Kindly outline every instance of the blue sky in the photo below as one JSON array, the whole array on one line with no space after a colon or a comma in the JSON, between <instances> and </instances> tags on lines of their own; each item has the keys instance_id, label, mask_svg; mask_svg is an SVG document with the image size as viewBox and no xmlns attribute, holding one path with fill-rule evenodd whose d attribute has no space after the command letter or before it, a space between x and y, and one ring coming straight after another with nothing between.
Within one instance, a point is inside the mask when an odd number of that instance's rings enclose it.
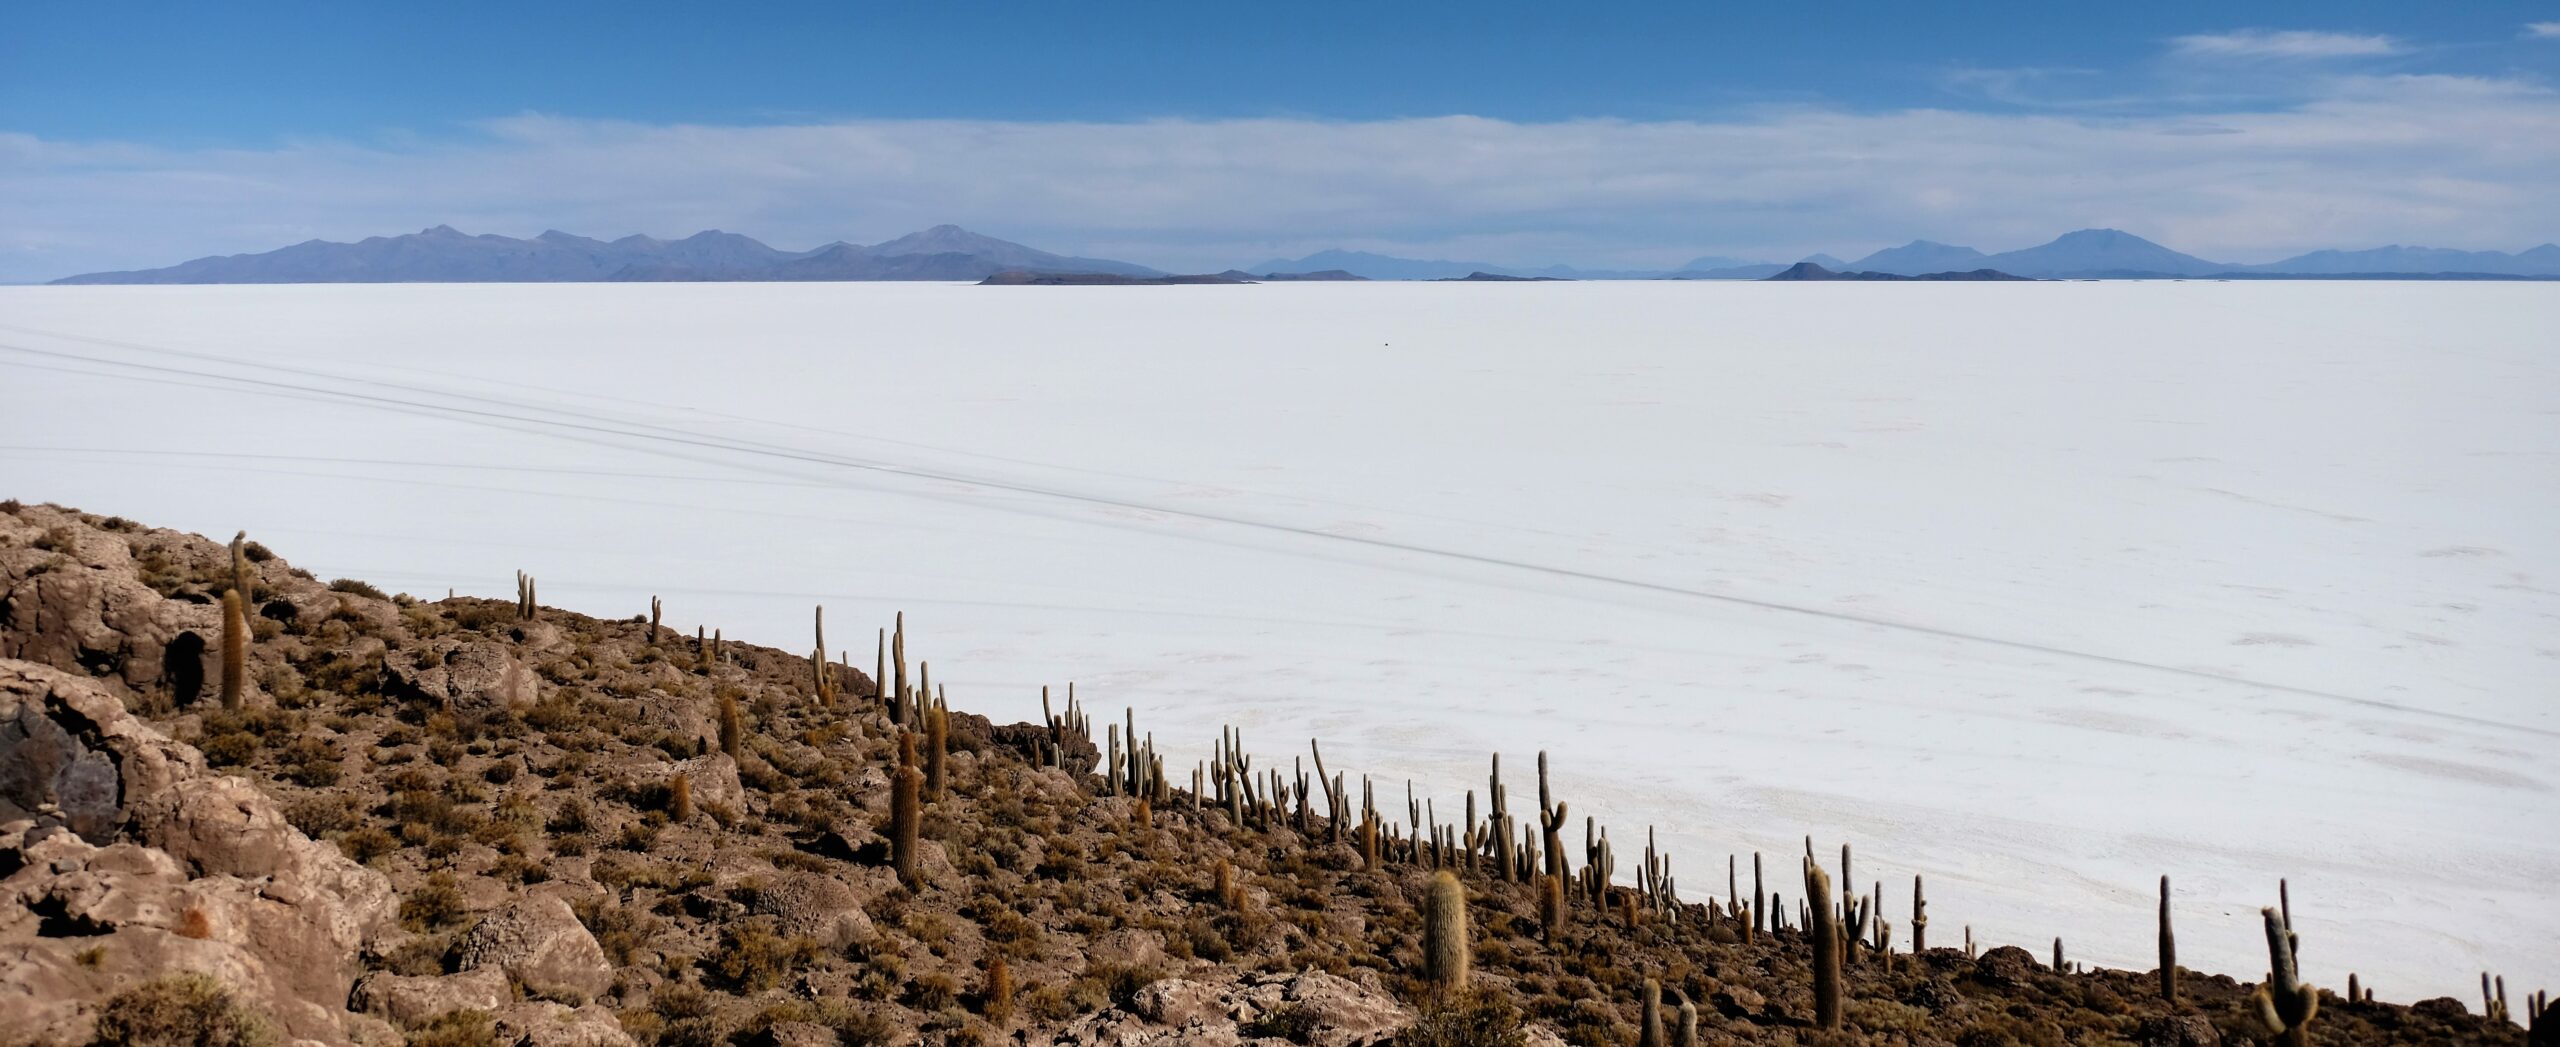
<instances>
[{"instance_id":1,"label":"blue sky","mask_svg":"<svg viewBox=\"0 0 2560 1047\"><path fill-rule=\"evenodd\" d=\"M790 245L875 240L946 219L1051 247L1172 265L1246 262L1335 244L1511 263L1668 264L1696 255L1846 254L1922 236L2002 250L2083 225L2116 224L2183 248L2243 261L2305 247L2406 242L2515 249L2553 238L2552 90L2560 64L2560 4L1260 4L1187 3L918 5L442 4L13 5L0 13L0 189L0 280L452 223L473 231L679 234L718 225Z\"/></svg>"}]
</instances>

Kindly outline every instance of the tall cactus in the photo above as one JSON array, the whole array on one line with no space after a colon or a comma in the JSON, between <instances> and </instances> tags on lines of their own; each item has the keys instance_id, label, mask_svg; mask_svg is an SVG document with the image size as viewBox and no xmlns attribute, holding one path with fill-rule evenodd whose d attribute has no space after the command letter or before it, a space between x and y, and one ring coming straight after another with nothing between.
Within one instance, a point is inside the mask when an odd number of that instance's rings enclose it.
<instances>
[{"instance_id":1,"label":"tall cactus","mask_svg":"<svg viewBox=\"0 0 2560 1047\"><path fill-rule=\"evenodd\" d=\"M1768 909L1764 887L1762 857L1760 853L1755 851L1754 858L1754 897L1750 911L1752 915L1751 925L1754 933L1771 929L1767 923Z\"/></svg>"},{"instance_id":2,"label":"tall cactus","mask_svg":"<svg viewBox=\"0 0 2560 1047\"><path fill-rule=\"evenodd\" d=\"M723 689L718 700L718 742L721 751L733 760L742 758L743 728L741 710L734 694Z\"/></svg>"},{"instance_id":3,"label":"tall cactus","mask_svg":"<svg viewBox=\"0 0 2560 1047\"><path fill-rule=\"evenodd\" d=\"M1426 890L1423 935L1425 976L1435 992L1445 999L1467 989L1470 970L1470 948L1465 889L1453 873L1443 870L1433 875Z\"/></svg>"},{"instance_id":4,"label":"tall cactus","mask_svg":"<svg viewBox=\"0 0 2560 1047\"><path fill-rule=\"evenodd\" d=\"M939 801L945 790L947 779L947 759L949 724L947 701L937 699L927 715L925 759L926 798Z\"/></svg>"},{"instance_id":5,"label":"tall cactus","mask_svg":"<svg viewBox=\"0 0 2560 1047\"><path fill-rule=\"evenodd\" d=\"M1649 977L1643 981L1639 1047L1666 1047L1661 1001L1661 987L1657 979Z\"/></svg>"},{"instance_id":6,"label":"tall cactus","mask_svg":"<svg viewBox=\"0 0 2560 1047\"><path fill-rule=\"evenodd\" d=\"M1841 930L1828 902L1831 887L1828 875L1808 856L1804 861L1805 898L1815 900L1808 904L1805 913L1811 938L1816 1020L1817 1028L1832 1030L1842 1028L1841 982L1842 947Z\"/></svg>"},{"instance_id":7,"label":"tall cactus","mask_svg":"<svg viewBox=\"0 0 2560 1047\"><path fill-rule=\"evenodd\" d=\"M814 618L814 652L811 657L814 688L818 702L823 707L832 707L835 696L830 662L824 634L823 605L815 605Z\"/></svg>"},{"instance_id":8,"label":"tall cactus","mask_svg":"<svg viewBox=\"0 0 2560 1047\"><path fill-rule=\"evenodd\" d=\"M220 699L223 709L236 711L241 707L244 692L249 635L242 592L237 588L225 591L222 599L223 627L221 651Z\"/></svg>"},{"instance_id":9,"label":"tall cactus","mask_svg":"<svg viewBox=\"0 0 2560 1047\"><path fill-rule=\"evenodd\" d=\"M2298 982L2296 974L2296 952L2299 943L2276 908L2262 908L2262 916L2270 953L2271 969L2268 983L2259 987L2253 995L2261 1023L2287 1047L2306 1047L2310 1042L2307 1026L2317 1013L2318 993L2312 986Z\"/></svg>"},{"instance_id":10,"label":"tall cactus","mask_svg":"<svg viewBox=\"0 0 2560 1047\"><path fill-rule=\"evenodd\" d=\"M1926 905L1923 880L1921 876L1915 874L1914 881L1912 928L1913 943L1912 948L1913 956L1917 958L1926 951L1926 929L1928 921L1925 911Z\"/></svg>"},{"instance_id":11,"label":"tall cactus","mask_svg":"<svg viewBox=\"0 0 2560 1047\"><path fill-rule=\"evenodd\" d=\"M662 604L659 597L652 595L650 599L650 629L648 637L648 643L653 646L659 642L662 634Z\"/></svg>"},{"instance_id":12,"label":"tall cactus","mask_svg":"<svg viewBox=\"0 0 2560 1047\"><path fill-rule=\"evenodd\" d=\"M2178 975L2175 940L2172 926L2170 879L2165 873L2160 879L2160 896L2158 918L2159 977L2162 999L2174 1006L2178 1000Z\"/></svg>"},{"instance_id":13,"label":"tall cactus","mask_svg":"<svg viewBox=\"0 0 2560 1047\"><path fill-rule=\"evenodd\" d=\"M1677 1009L1678 1019L1678 1027L1673 1043L1675 1047L1699 1047L1698 1024L1699 1013L1695 1004L1683 992Z\"/></svg>"},{"instance_id":14,"label":"tall cactus","mask_svg":"<svg viewBox=\"0 0 2560 1047\"><path fill-rule=\"evenodd\" d=\"M1567 805L1551 801L1548 779L1547 753L1541 749L1537 758L1541 828L1548 875L1559 881L1566 879L1568 874L1567 859L1561 843L1560 831L1567 818Z\"/></svg>"},{"instance_id":15,"label":"tall cactus","mask_svg":"<svg viewBox=\"0 0 2560 1047\"><path fill-rule=\"evenodd\" d=\"M902 760L893 777L889 834L893 867L900 882L912 891L921 887L921 877L918 866L918 838L921 816L921 793L925 775L914 765L912 740L910 735L902 747Z\"/></svg>"}]
</instances>

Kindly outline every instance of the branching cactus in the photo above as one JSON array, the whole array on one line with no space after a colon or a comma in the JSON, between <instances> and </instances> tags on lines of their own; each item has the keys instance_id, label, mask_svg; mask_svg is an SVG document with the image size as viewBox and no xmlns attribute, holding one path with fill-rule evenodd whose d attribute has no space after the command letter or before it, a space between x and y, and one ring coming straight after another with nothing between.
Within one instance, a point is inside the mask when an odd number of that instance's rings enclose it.
<instances>
[{"instance_id":1,"label":"branching cactus","mask_svg":"<svg viewBox=\"0 0 2560 1047\"><path fill-rule=\"evenodd\" d=\"M1454 875L1446 870L1434 874L1427 888L1424 903L1423 948L1426 978L1436 994L1448 999L1464 991L1469 981L1470 951L1466 890Z\"/></svg>"},{"instance_id":2,"label":"branching cactus","mask_svg":"<svg viewBox=\"0 0 2560 1047\"><path fill-rule=\"evenodd\" d=\"M2297 980L2295 952L2299 945L2276 908L2263 908L2262 913L2270 954L2271 970L2268 983L2259 987L2253 995L2260 1021L2286 1047L2306 1047L2310 1042L2307 1025L2317 1015L2318 990Z\"/></svg>"},{"instance_id":3,"label":"branching cactus","mask_svg":"<svg viewBox=\"0 0 2560 1047\"><path fill-rule=\"evenodd\" d=\"M1551 801L1548 779L1547 754L1542 750L1537 757L1543 848L1547 863L1546 871L1549 876L1561 882L1568 876L1567 861L1561 842L1560 831L1567 818L1567 805Z\"/></svg>"}]
</instances>

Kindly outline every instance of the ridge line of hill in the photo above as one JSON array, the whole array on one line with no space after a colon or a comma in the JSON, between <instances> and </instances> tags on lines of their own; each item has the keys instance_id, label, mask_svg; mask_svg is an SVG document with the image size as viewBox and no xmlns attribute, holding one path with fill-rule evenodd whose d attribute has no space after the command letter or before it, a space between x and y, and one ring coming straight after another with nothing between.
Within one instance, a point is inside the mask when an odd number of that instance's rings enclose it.
<instances>
[{"instance_id":1,"label":"ridge line of hill","mask_svg":"<svg viewBox=\"0 0 2560 1047\"><path fill-rule=\"evenodd\" d=\"M6 765L64 770L0 778L0 972L41 992L0 998L0 1023L34 1042L71 1042L153 1020L276 1025L319 1042L690 1044L969 1042L1540 1043L1671 1042L1805 1042L1855 1035L1916 1045L2122 1041L2196 1046L2266 1036L2262 1007L2335 1043L2515 1043L2513 1022L2475 1017L2449 998L2404 1006L2293 985L2290 938L2268 908L2278 1006L2228 976L2083 969L2056 939L2050 965L2017 948L1898 948L1881 892L1861 892L1842 847L1840 903L1788 906L1762 882L1681 895L1667 855L1629 850L1627 876L1596 825L1577 865L1540 760L1536 822L1510 814L1496 757L1484 819L1381 813L1370 781L1257 768L1232 730L1182 787L1132 710L1097 743L1073 693L1040 724L1001 725L949 708L902 627L879 630L872 674L827 643L821 608L808 657L663 626L661 606L618 620L542 607L536 579L519 574L517 600L395 598L356 580L324 583L242 536L230 546L117 518L0 502L0 720ZM234 973L208 987L181 974L204 962ZM1823 884L1808 837L1804 883ZM1915 899L1910 934L1930 925Z\"/></svg>"}]
</instances>

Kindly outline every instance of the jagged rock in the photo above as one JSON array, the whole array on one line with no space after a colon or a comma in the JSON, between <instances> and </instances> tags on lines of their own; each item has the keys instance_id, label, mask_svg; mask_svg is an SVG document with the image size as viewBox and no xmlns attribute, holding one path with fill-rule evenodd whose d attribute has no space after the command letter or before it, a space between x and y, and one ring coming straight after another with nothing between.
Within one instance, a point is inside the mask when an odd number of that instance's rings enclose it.
<instances>
[{"instance_id":1,"label":"jagged rock","mask_svg":"<svg viewBox=\"0 0 2560 1047\"><path fill-rule=\"evenodd\" d=\"M495 1042L503 1047L634 1047L634 1041L609 1011L593 1005L573 1009L555 1002L528 1002L506 1008L494 1014Z\"/></svg>"},{"instance_id":2,"label":"jagged rock","mask_svg":"<svg viewBox=\"0 0 2560 1047\"><path fill-rule=\"evenodd\" d=\"M1220 990L1213 986L1178 978L1168 978L1156 981L1139 989L1131 998L1130 1007L1134 1012L1157 1024L1182 1025L1197 1020L1225 1015L1225 1005Z\"/></svg>"},{"instance_id":3,"label":"jagged rock","mask_svg":"<svg viewBox=\"0 0 2560 1047\"><path fill-rule=\"evenodd\" d=\"M2218 1028L2207 1018L2196 1015L2153 1016L2144 1020L2136 1031L2135 1042L2142 1047L2221 1047L2223 1038Z\"/></svg>"},{"instance_id":4,"label":"jagged rock","mask_svg":"<svg viewBox=\"0 0 2560 1047\"><path fill-rule=\"evenodd\" d=\"M1088 961L1134 967L1151 967L1162 963L1165 957L1163 936L1158 932L1134 928L1124 928L1106 933L1085 950Z\"/></svg>"},{"instance_id":5,"label":"jagged rock","mask_svg":"<svg viewBox=\"0 0 2560 1047\"><path fill-rule=\"evenodd\" d=\"M811 873L790 873L758 890L750 911L776 917L778 931L787 936L807 937L834 951L871 939L873 925L863 906L863 898L853 887L832 877Z\"/></svg>"},{"instance_id":6,"label":"jagged rock","mask_svg":"<svg viewBox=\"0 0 2560 1047\"><path fill-rule=\"evenodd\" d=\"M744 811L746 797L736 761L724 753L713 752L707 755L660 765L650 770L653 783L664 785L681 773L688 778L693 803L698 807L712 806L724 808L733 813Z\"/></svg>"},{"instance_id":7,"label":"jagged rock","mask_svg":"<svg viewBox=\"0 0 2560 1047\"><path fill-rule=\"evenodd\" d=\"M396 933L397 902L386 879L292 828L272 800L243 780L206 773L200 755L127 714L120 702L92 682L27 662L0 661L0 753L0 764L28 771L7 778L0 806L33 818L17 837L24 857L46 856L6 882L19 903L110 935L131 926L233 945L254 956L265 976L305 1000L343 1001L352 983L361 949ZM47 825L61 825L70 831L47 835ZM74 832L86 847L70 847Z\"/></svg>"},{"instance_id":8,"label":"jagged rock","mask_svg":"<svg viewBox=\"0 0 2560 1047\"><path fill-rule=\"evenodd\" d=\"M453 645L405 670L394 669L395 679L404 686L430 698L443 701L447 709L459 715L482 715L530 707L538 701L538 678L507 646L491 641L474 641Z\"/></svg>"},{"instance_id":9,"label":"jagged rock","mask_svg":"<svg viewBox=\"0 0 2560 1047\"><path fill-rule=\"evenodd\" d=\"M600 995L612 985L612 968L596 940L578 920L566 902L549 894L518 899L491 913L463 937L459 950L463 969L490 967L500 968L535 994L584 1001Z\"/></svg>"},{"instance_id":10,"label":"jagged rock","mask_svg":"<svg viewBox=\"0 0 2560 1047\"><path fill-rule=\"evenodd\" d=\"M132 552L135 540L152 540L175 547L187 538L172 532L148 532L143 536L99 529L81 522L76 513L33 505L14 515L0 515L0 657L36 662L64 670L109 678L140 693L172 693L181 702L200 697L205 681L218 679L218 654L209 642L220 636L220 611L212 604L168 599L143 582Z\"/></svg>"},{"instance_id":11,"label":"jagged rock","mask_svg":"<svg viewBox=\"0 0 2560 1047\"><path fill-rule=\"evenodd\" d=\"M840 1042L839 1036L833 1029L810 1022L786 1021L774 1023L767 1032L774 1047L837 1047Z\"/></svg>"},{"instance_id":12,"label":"jagged rock","mask_svg":"<svg viewBox=\"0 0 2560 1047\"><path fill-rule=\"evenodd\" d=\"M1388 994L1369 970L1354 980L1311 969L1285 975L1239 974L1232 969L1206 968L1187 977L1158 979L1133 993L1126 1009L1106 1009L1068 1028L1060 1042L1088 1044L1227 1044L1272 1042L1249 1035L1270 1020L1285 1016L1300 1038L1293 1041L1319 1047L1368 1047L1386 1042L1415 1019L1415 1013Z\"/></svg>"},{"instance_id":13,"label":"jagged rock","mask_svg":"<svg viewBox=\"0 0 2560 1047\"><path fill-rule=\"evenodd\" d=\"M1983 952L1975 964L1974 977L1987 984L2000 987L2012 987L2027 983L2042 967L2032 954L2021 948L2013 946L2002 946Z\"/></svg>"},{"instance_id":14,"label":"jagged rock","mask_svg":"<svg viewBox=\"0 0 2560 1047\"><path fill-rule=\"evenodd\" d=\"M1012 750L1029 762L1038 766L1043 748L1053 741L1047 726L1027 723L985 727L985 738L988 745ZM1100 762L1102 754L1099 748L1082 736L1069 734L1062 752L1061 767L1070 774L1080 776L1091 772Z\"/></svg>"},{"instance_id":15,"label":"jagged rock","mask_svg":"<svg viewBox=\"0 0 2560 1047\"><path fill-rule=\"evenodd\" d=\"M1712 995L1709 1001L1716 1011L1729 1018L1744 1018L1763 1013L1768 1008L1768 1002L1763 995L1746 987L1735 985L1727 985Z\"/></svg>"},{"instance_id":16,"label":"jagged rock","mask_svg":"<svg viewBox=\"0 0 2560 1047\"><path fill-rule=\"evenodd\" d=\"M363 977L356 985L349 1004L352 1008L406 1026L415 1026L457 1009L494 1012L513 1001L513 992L503 971L489 968L442 976L403 976L387 972L374 972Z\"/></svg>"},{"instance_id":17,"label":"jagged rock","mask_svg":"<svg viewBox=\"0 0 2560 1047\"><path fill-rule=\"evenodd\" d=\"M1315 1018L1315 1032L1308 1042L1318 1047L1348 1047L1377 1043L1412 1022L1416 1014L1378 986L1374 971L1358 971L1365 981L1357 982L1317 970L1305 970L1290 979L1284 999Z\"/></svg>"}]
</instances>

